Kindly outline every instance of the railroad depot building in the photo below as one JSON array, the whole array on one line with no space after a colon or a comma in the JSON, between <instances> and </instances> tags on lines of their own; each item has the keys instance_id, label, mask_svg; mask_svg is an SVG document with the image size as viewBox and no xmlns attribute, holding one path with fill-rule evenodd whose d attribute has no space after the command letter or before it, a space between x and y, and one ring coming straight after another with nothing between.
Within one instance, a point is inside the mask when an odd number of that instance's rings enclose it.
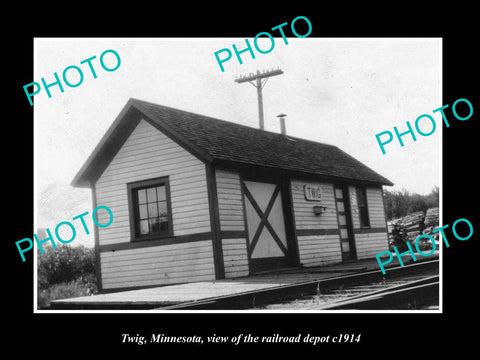
<instances>
[{"instance_id":1,"label":"railroad depot building","mask_svg":"<svg viewBox=\"0 0 480 360\"><path fill-rule=\"evenodd\" d=\"M72 186L92 188L93 207L104 205L110 208L114 217L113 223L105 228L95 228L96 264L99 288L103 292L246 276L264 271L289 267L313 267L372 257L379 252L389 250L382 185L393 185L390 181L336 147L266 131L134 99L130 99L73 180ZM98 213L99 223L107 223Z\"/></svg>"}]
</instances>

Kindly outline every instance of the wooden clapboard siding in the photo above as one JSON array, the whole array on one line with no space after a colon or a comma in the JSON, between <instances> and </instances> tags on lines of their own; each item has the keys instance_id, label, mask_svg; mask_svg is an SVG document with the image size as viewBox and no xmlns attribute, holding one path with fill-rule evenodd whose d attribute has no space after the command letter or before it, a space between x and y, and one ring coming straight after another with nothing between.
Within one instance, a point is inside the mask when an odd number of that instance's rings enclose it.
<instances>
[{"instance_id":1,"label":"wooden clapboard siding","mask_svg":"<svg viewBox=\"0 0 480 360\"><path fill-rule=\"evenodd\" d=\"M333 185L326 183L316 183L293 180L291 182L292 197L296 229L330 229L338 227L337 222L336 209L335 205ZM304 185L307 184L316 186L320 185L322 189L322 201L320 202L306 200L304 194ZM313 212L313 205L321 205L327 207L326 211L320 216L316 216Z\"/></svg>"},{"instance_id":2,"label":"wooden clapboard siding","mask_svg":"<svg viewBox=\"0 0 480 360\"><path fill-rule=\"evenodd\" d=\"M130 225L128 205L127 183L136 181L165 176L169 176L173 227L173 236L206 232L211 231L205 165L199 160L147 122L142 120L137 126L107 167L96 183L96 196L98 205L106 205L113 211L114 221L109 227L99 229L99 245L106 245L131 241L130 236ZM109 215L105 212L104 217ZM103 223L100 216L99 221Z\"/></svg>"},{"instance_id":3,"label":"wooden clapboard siding","mask_svg":"<svg viewBox=\"0 0 480 360\"><path fill-rule=\"evenodd\" d=\"M367 187L366 189L368 210L370 222L370 227L360 229L360 224L356 190L355 186L350 186L349 191L351 202L353 227L358 231L354 231L355 243L357 255L357 259L369 258L373 257L379 252L388 250L388 242L385 218L382 190L380 187ZM386 231L378 231L384 229Z\"/></svg>"},{"instance_id":4,"label":"wooden clapboard siding","mask_svg":"<svg viewBox=\"0 0 480 360\"><path fill-rule=\"evenodd\" d=\"M113 251L100 253L100 258L102 269L102 284L104 289L157 285L162 285L187 282L215 280L212 246L211 240L177 244L173 244L155 247Z\"/></svg>"},{"instance_id":5,"label":"wooden clapboard siding","mask_svg":"<svg viewBox=\"0 0 480 360\"><path fill-rule=\"evenodd\" d=\"M366 190L368 210L370 225L371 228L383 228L386 226L383 198L382 189L381 187L367 187ZM360 223L357 199L356 192L356 187L350 185L349 190L351 203L352 215L353 227L356 229L360 228Z\"/></svg>"},{"instance_id":6,"label":"wooden clapboard siding","mask_svg":"<svg viewBox=\"0 0 480 360\"><path fill-rule=\"evenodd\" d=\"M240 177L238 173L216 169L215 174L218 204L220 224L221 231L245 231L245 224ZM248 256L246 242L246 238L229 238L227 239L222 239L223 263L226 278L231 278L243 276L247 276L249 273Z\"/></svg>"},{"instance_id":7,"label":"wooden clapboard siding","mask_svg":"<svg viewBox=\"0 0 480 360\"><path fill-rule=\"evenodd\" d=\"M216 180L218 202L221 231L240 231L245 230L245 222L243 209L242 194L239 173L230 172L217 169L215 174Z\"/></svg>"},{"instance_id":8,"label":"wooden clapboard siding","mask_svg":"<svg viewBox=\"0 0 480 360\"><path fill-rule=\"evenodd\" d=\"M320 266L340 262L342 261L339 236L337 235L313 235L309 236L298 236L298 243L300 262L304 267L315 266Z\"/></svg>"},{"instance_id":9,"label":"wooden clapboard siding","mask_svg":"<svg viewBox=\"0 0 480 360\"><path fill-rule=\"evenodd\" d=\"M222 239L223 256L225 272L225 278L231 278L245 276L249 276L248 253L247 255L246 238L240 238L238 239Z\"/></svg>"},{"instance_id":10,"label":"wooden clapboard siding","mask_svg":"<svg viewBox=\"0 0 480 360\"><path fill-rule=\"evenodd\" d=\"M388 245L387 232L383 232L379 233L369 233L355 234L355 238L357 255L358 259L370 258L375 256L377 253L388 250Z\"/></svg>"},{"instance_id":11,"label":"wooden clapboard siding","mask_svg":"<svg viewBox=\"0 0 480 360\"><path fill-rule=\"evenodd\" d=\"M294 180L292 180L291 185L293 210L296 230L319 230L323 229L327 230L338 229L338 227L333 185L328 183L317 183ZM297 236L299 259L300 263L304 266L319 266L341 261L341 253L339 235L315 235ZM307 201L304 194L304 188L305 184L322 187L322 202ZM318 205L327 206L325 211L321 216L316 216L313 211L313 205Z\"/></svg>"},{"instance_id":12,"label":"wooden clapboard siding","mask_svg":"<svg viewBox=\"0 0 480 360\"><path fill-rule=\"evenodd\" d=\"M370 225L373 229L374 228L386 227L385 216L382 189L380 188L369 187L366 189L368 209L369 213Z\"/></svg>"}]
</instances>

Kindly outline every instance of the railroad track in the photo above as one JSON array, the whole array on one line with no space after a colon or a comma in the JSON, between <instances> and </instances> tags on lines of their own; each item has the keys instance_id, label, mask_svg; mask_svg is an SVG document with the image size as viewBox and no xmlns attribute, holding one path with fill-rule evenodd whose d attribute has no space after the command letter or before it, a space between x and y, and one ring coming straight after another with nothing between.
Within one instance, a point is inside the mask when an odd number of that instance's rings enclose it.
<instances>
[{"instance_id":1,"label":"railroad track","mask_svg":"<svg viewBox=\"0 0 480 360\"><path fill-rule=\"evenodd\" d=\"M433 304L438 304L439 294L439 276L435 275L416 280L407 282L399 285L388 287L385 289L358 295L344 300L337 301L323 305L310 307L311 310L318 309L322 310L343 309L369 310L390 309L420 309L425 306L429 306Z\"/></svg>"},{"instance_id":2,"label":"railroad track","mask_svg":"<svg viewBox=\"0 0 480 360\"><path fill-rule=\"evenodd\" d=\"M271 288L245 292L238 294L216 297L208 299L157 308L163 310L220 310L243 309L281 309L322 310L345 309L403 309L418 308L425 305L438 304L439 282L438 278L439 260L432 260L414 263L409 265L388 268L384 276L380 270L365 271L357 273L279 286Z\"/></svg>"},{"instance_id":3,"label":"railroad track","mask_svg":"<svg viewBox=\"0 0 480 360\"><path fill-rule=\"evenodd\" d=\"M266 305L262 309L278 309L282 308L286 309L307 310L340 310L344 309L353 310L394 310L398 309L407 310L430 308L438 306L439 292L439 275L433 275L431 276L424 276L406 277L396 281L391 281L360 286L355 286L328 291L326 294L319 294L288 302Z\"/></svg>"}]
</instances>

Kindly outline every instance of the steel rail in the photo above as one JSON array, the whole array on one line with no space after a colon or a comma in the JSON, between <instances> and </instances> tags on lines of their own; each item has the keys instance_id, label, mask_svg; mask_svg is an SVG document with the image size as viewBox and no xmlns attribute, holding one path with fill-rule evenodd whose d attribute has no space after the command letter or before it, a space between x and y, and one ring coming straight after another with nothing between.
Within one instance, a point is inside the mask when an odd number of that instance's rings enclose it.
<instances>
[{"instance_id":1,"label":"steel rail","mask_svg":"<svg viewBox=\"0 0 480 360\"><path fill-rule=\"evenodd\" d=\"M293 299L300 296L317 294L319 290L323 292L342 286L360 285L386 279L391 279L424 271L439 269L439 259L419 262L403 266L397 266L386 268L385 276L380 269L332 277L324 279L318 279L297 283L277 286L269 288L250 291L200 300L161 307L156 307L155 310L216 310L249 309L261 305L269 304L283 300Z\"/></svg>"},{"instance_id":2,"label":"steel rail","mask_svg":"<svg viewBox=\"0 0 480 360\"><path fill-rule=\"evenodd\" d=\"M312 306L304 309L313 310L351 309L362 310L369 310L390 309L405 308L405 305L413 303L417 306L424 304L429 304L438 299L439 295L439 276L435 275L421 279L412 281L402 284L371 292L350 297L349 298L321 305Z\"/></svg>"}]
</instances>

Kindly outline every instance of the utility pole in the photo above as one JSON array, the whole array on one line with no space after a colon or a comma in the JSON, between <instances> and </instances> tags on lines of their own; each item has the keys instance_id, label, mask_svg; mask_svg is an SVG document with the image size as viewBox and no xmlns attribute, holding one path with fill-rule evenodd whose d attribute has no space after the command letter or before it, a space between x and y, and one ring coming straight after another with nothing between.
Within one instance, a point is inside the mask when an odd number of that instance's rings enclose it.
<instances>
[{"instance_id":1,"label":"utility pole","mask_svg":"<svg viewBox=\"0 0 480 360\"><path fill-rule=\"evenodd\" d=\"M256 74L250 73L249 75L241 76L234 81L240 83L248 82L254 86L257 90L258 103L259 117L260 129L264 130L263 102L262 89L266 83L269 77L277 75L283 74L283 71L279 69L275 70L265 71L261 73L258 69Z\"/></svg>"}]
</instances>

